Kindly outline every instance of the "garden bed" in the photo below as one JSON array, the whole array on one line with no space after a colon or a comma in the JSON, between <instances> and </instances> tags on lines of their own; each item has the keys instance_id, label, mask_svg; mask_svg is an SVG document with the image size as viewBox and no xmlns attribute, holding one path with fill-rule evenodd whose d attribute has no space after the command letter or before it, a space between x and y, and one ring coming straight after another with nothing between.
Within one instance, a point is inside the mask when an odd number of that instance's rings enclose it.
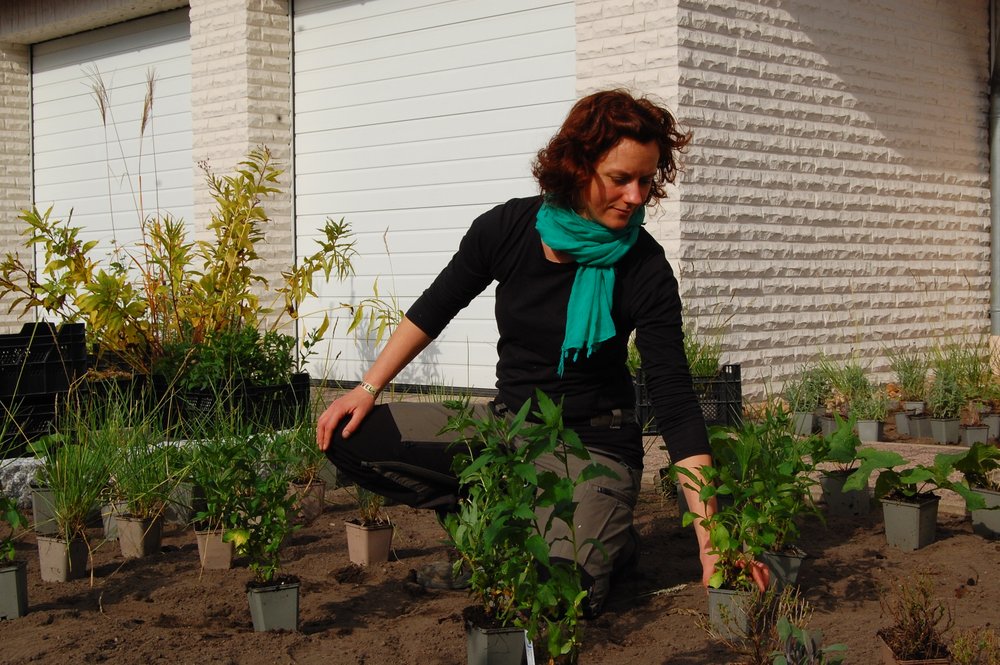
<instances>
[{"instance_id":1,"label":"garden bed","mask_svg":"<svg viewBox=\"0 0 1000 665\"><path fill-rule=\"evenodd\" d=\"M20 540L18 557L28 562L30 614L18 620L0 622L0 661L5 663L54 662L164 663L201 662L241 663L385 663L460 664L466 662L461 611L468 603L463 591L426 591L412 582L414 569L447 556L433 514L394 505L387 510L397 525L394 560L367 570L348 565L343 521L355 514L349 495L343 489L327 492L328 508L318 521L294 534L287 549L285 571L302 580L300 633L253 633L243 585L250 576L245 569L199 572L194 533L174 527L167 529L161 554L139 560L122 560L116 543L107 543L98 550L93 588L87 580L57 584L40 582L33 535ZM876 630L887 622L880 614L877 589L895 578L931 573L938 597L952 603L959 628L1000 623L1000 576L1000 544L973 535L968 521L957 514L940 516L937 542L917 552L905 553L887 548L878 510L860 522L835 519L826 524L811 520L803 531L802 545L811 556L802 572L802 589L817 611L812 626L824 630L826 643L842 642L849 646L848 663L878 663ZM675 502L645 489L638 511L638 527L644 539L638 572L614 590L606 614L587 625L582 663L669 663L673 665L723 663L732 660L696 627L697 614L706 611L692 531L680 526Z\"/></svg>"}]
</instances>

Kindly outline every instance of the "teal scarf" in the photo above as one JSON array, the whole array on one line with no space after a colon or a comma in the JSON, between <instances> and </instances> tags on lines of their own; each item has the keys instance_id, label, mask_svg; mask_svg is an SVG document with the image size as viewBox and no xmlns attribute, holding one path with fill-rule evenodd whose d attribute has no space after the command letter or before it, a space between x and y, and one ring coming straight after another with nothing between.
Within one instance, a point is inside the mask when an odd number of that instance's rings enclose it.
<instances>
[{"instance_id":1,"label":"teal scarf","mask_svg":"<svg viewBox=\"0 0 1000 665\"><path fill-rule=\"evenodd\" d=\"M599 348L601 343L617 334L611 314L615 277L614 266L634 245L644 218L644 206L635 211L624 229L612 231L595 221L585 219L574 212L543 203L536 217L536 227L544 243L554 250L567 253L579 264L568 302L565 334L558 369L559 376L563 376L565 359L570 356L574 362L578 359L580 351L585 350L588 357Z\"/></svg>"}]
</instances>

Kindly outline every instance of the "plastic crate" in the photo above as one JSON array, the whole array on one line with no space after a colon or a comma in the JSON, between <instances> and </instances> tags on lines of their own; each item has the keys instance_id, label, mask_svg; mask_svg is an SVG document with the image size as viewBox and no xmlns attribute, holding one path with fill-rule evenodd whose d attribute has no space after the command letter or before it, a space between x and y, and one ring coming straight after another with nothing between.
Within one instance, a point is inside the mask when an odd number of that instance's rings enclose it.
<instances>
[{"instance_id":1,"label":"plastic crate","mask_svg":"<svg viewBox=\"0 0 1000 665\"><path fill-rule=\"evenodd\" d=\"M43 395L67 391L72 383L87 370L87 354L84 323L66 323L56 328L51 322L25 323L19 333L0 335L0 397L6 405L11 397L31 395Z\"/></svg>"},{"instance_id":2,"label":"plastic crate","mask_svg":"<svg viewBox=\"0 0 1000 665\"><path fill-rule=\"evenodd\" d=\"M718 375L714 377L693 377L693 387L703 413L707 426L721 425L726 426L740 426L742 422L742 390L740 364L729 364L721 367ZM634 384L636 399L636 414L638 422L643 425L643 433L653 435L659 432L656 422L652 404L645 385L645 375L640 369L634 379Z\"/></svg>"},{"instance_id":3,"label":"plastic crate","mask_svg":"<svg viewBox=\"0 0 1000 665\"><path fill-rule=\"evenodd\" d=\"M52 393L48 394L19 396L5 401L0 407L0 414L5 420L6 426L2 433L0 445L4 457L17 457L27 455L28 443L57 431L58 421L57 415L62 407L65 393Z\"/></svg>"},{"instance_id":4,"label":"plastic crate","mask_svg":"<svg viewBox=\"0 0 1000 665\"><path fill-rule=\"evenodd\" d=\"M310 393L310 376L306 373L293 374L289 383L271 386L240 386L226 390L171 390L162 377L154 376L154 386L158 401L164 413L164 426L170 431L186 435L197 435L203 426L220 417L225 418L235 415L238 422L261 428L285 429L293 427L299 422L301 414L309 407Z\"/></svg>"}]
</instances>

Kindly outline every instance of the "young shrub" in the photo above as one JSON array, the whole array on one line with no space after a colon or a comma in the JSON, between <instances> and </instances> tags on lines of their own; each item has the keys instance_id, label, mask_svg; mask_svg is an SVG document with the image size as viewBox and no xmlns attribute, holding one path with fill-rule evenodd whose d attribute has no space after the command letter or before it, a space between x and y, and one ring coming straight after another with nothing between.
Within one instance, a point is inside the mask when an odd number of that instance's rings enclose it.
<instances>
[{"instance_id":1,"label":"young shrub","mask_svg":"<svg viewBox=\"0 0 1000 665\"><path fill-rule=\"evenodd\" d=\"M890 592L883 593L880 599L883 612L893 623L877 632L898 660L911 660L949 658L949 652L945 636L954 624L950 608L933 598L933 581L927 576L919 576L911 582L899 581Z\"/></svg>"}]
</instances>

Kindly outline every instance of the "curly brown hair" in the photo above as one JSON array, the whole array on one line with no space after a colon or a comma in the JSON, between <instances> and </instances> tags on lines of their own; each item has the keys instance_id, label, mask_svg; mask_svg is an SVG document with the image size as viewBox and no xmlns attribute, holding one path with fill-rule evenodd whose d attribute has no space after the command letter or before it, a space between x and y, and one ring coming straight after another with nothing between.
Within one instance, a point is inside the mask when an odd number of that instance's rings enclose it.
<instances>
[{"instance_id":1,"label":"curly brown hair","mask_svg":"<svg viewBox=\"0 0 1000 665\"><path fill-rule=\"evenodd\" d=\"M683 151L691 138L690 132L682 132L670 111L645 97L636 97L622 88L590 94L576 102L559 130L538 154L531 171L538 182L542 193L558 206L576 210L581 207L580 192L594 174L597 162L625 137L643 143L656 142L660 156L647 203L651 200L658 201L666 196L666 184L674 182L679 168L677 154Z\"/></svg>"}]
</instances>

